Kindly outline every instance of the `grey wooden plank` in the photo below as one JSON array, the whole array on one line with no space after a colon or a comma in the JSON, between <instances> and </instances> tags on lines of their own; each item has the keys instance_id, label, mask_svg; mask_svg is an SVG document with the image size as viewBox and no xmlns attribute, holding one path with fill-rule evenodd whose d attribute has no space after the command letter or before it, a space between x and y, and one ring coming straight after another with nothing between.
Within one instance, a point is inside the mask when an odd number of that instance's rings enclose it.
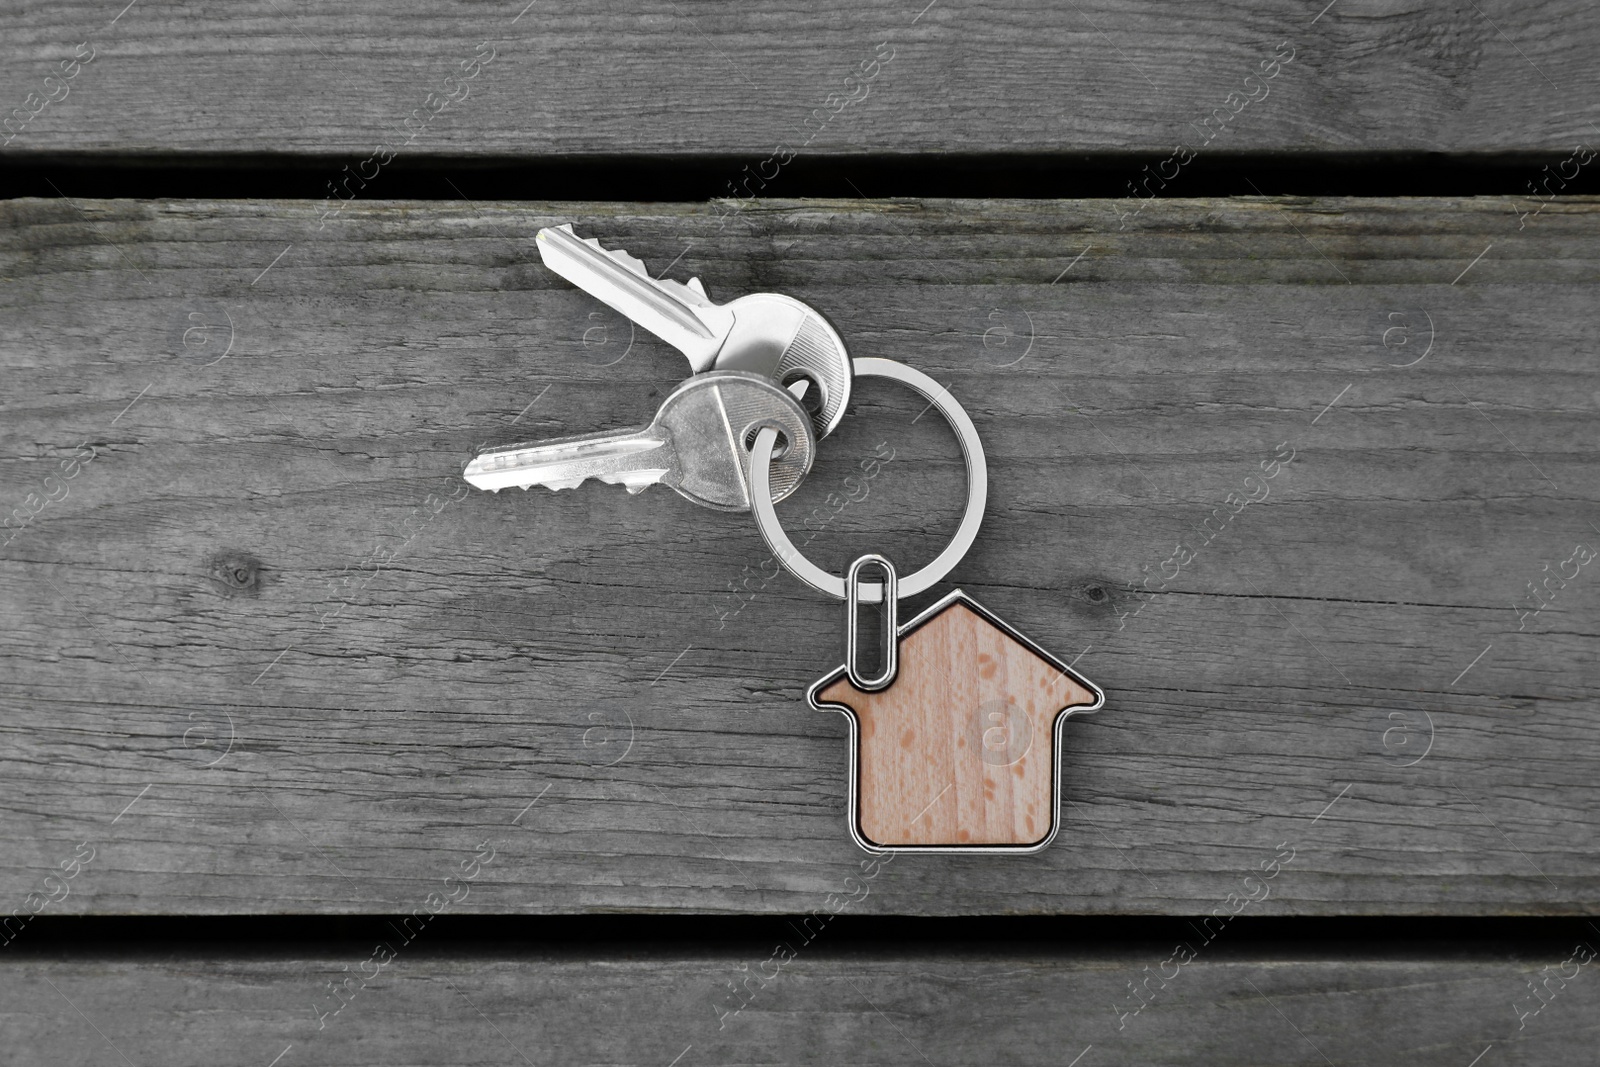
<instances>
[{"instance_id":1,"label":"grey wooden plank","mask_svg":"<svg viewBox=\"0 0 1600 1067\"><path fill-rule=\"evenodd\" d=\"M1463 1067L1488 1050L1484 1063L1515 1064L1586 1063L1594 1041L1597 997L1590 940L1577 936L1542 957L1380 959L1208 956L1203 945L1181 966L1175 944L1099 954L997 953L843 956L800 945L780 969L766 944L735 955L602 954L592 959L543 952L460 959L396 946L393 960L365 944L346 953L239 959L220 954L159 958L0 958L0 1022L14 1067L131 1063L204 1064L475 1065L485 1063L640 1064L898 1064L1251 1065L1396 1063ZM329 987L346 982L342 1011ZM780 925L772 939L800 940ZM1146 1005L1132 1013L1136 985ZM743 1000L728 992L749 982Z\"/></svg>"},{"instance_id":2,"label":"grey wooden plank","mask_svg":"<svg viewBox=\"0 0 1600 1067\"><path fill-rule=\"evenodd\" d=\"M7 542L0 565L0 785L7 899L19 902L83 840L99 850L58 912L406 911L485 839L504 857L467 909L805 911L835 889L861 858L844 831L844 723L804 709L802 688L838 662L840 609L772 574L749 517L708 512L658 490L633 499L613 487L449 499L474 445L642 422L683 362L541 268L530 239L539 225L566 218L722 295L763 288L789 292L828 312L857 355L899 357L948 383L978 423L990 455L991 500L982 537L953 579L1109 691L1107 709L1069 728L1063 834L1038 858L917 857L858 911L1208 913L1285 844L1297 857L1253 913L1576 913L1598 902L1593 565L1579 571L1540 614L1518 617L1518 599L1597 535L1595 296L1600 260L1595 200L1562 201L1526 224L1493 200L1161 201L1122 228L1106 202L772 202L729 226L703 206L362 204L323 231L305 203L8 202L0 241L6 384L0 482L10 509L57 483L67 491ZM955 443L913 397L869 382L786 517L797 525L881 441L897 456L810 548L829 567L871 547L926 560L950 533L962 488ZM1297 457L1159 592L1163 562L1286 441ZM85 441L94 454L69 482L44 482Z\"/></svg>"},{"instance_id":3,"label":"grey wooden plank","mask_svg":"<svg viewBox=\"0 0 1600 1067\"><path fill-rule=\"evenodd\" d=\"M842 154L966 151L1169 152L1175 144L1214 151L1410 151L1567 153L1575 141L1594 142L1596 98L1588 68L1600 31L1594 8L1582 3L1425 5L1403 10L1371 0L1305 5L1250 3L1214 8L1103 0L1063 5L840 3L734 9L695 3L494 4L447 11L432 5L365 2L132 5L68 2L9 6L0 25L0 87L6 109L20 108L9 153L330 153L371 179L384 163L358 166L382 145L393 155L563 156L650 153L727 153L747 157L753 172L770 179L792 152ZM89 65L60 68L61 61L93 54ZM70 81L44 82L64 69L76 74Z\"/></svg>"}]
</instances>

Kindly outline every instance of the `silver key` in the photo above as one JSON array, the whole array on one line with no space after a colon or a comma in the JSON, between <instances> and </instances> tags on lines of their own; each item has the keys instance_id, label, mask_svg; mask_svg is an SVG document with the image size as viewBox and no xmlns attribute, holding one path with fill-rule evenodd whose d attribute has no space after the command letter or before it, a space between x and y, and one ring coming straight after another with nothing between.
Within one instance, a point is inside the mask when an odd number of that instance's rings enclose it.
<instances>
[{"instance_id":1,"label":"silver key","mask_svg":"<svg viewBox=\"0 0 1600 1067\"><path fill-rule=\"evenodd\" d=\"M787 448L772 464L772 498L776 503L794 491L812 467L815 441L809 416L792 395L764 375L738 371L714 371L688 378L666 397L650 425L637 431L580 435L483 451L468 464L463 477L475 487L497 492L504 487L542 485L552 489L572 488L591 478L623 485L632 494L656 483L666 484L693 502L718 510L747 511L750 507L747 464L750 444L760 426L776 426Z\"/></svg>"},{"instance_id":2,"label":"silver key","mask_svg":"<svg viewBox=\"0 0 1600 1067\"><path fill-rule=\"evenodd\" d=\"M801 302L779 294L761 293L741 297L723 306L712 302L697 277L685 283L649 277L643 262L621 249L605 250L596 239L577 238L570 224L540 230L536 238L545 266L685 353L695 374L713 369L752 371L785 385L802 376L813 381L814 425L818 438L831 432L842 418L850 393L853 368L842 340L822 316Z\"/></svg>"}]
</instances>

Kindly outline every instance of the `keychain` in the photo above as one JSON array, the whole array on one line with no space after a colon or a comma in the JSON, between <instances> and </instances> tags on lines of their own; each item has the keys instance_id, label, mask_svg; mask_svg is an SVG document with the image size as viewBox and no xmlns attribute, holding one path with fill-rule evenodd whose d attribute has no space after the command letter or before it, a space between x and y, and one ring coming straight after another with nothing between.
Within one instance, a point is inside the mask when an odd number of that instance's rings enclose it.
<instances>
[{"instance_id":1,"label":"keychain","mask_svg":"<svg viewBox=\"0 0 1600 1067\"><path fill-rule=\"evenodd\" d=\"M843 578L822 570L803 556L784 531L773 507L769 473L778 433L769 427L757 432L751 454L750 499L760 532L777 559L804 584L846 603L846 662L808 687L807 700L814 709L841 712L849 722L849 826L858 845L870 852L896 851L1029 853L1045 849L1058 829L1063 724L1070 716L1099 710L1105 699L1100 689L957 588L905 624L898 624L898 600L930 590L954 568L976 539L987 497L986 457L972 421L950 393L925 373L888 359L855 358L854 376L891 378L919 392L945 415L960 441L968 474L968 501L954 540L927 566L901 580L889 559L872 553L856 559ZM862 603L884 603L887 632L882 667L875 677L864 677L857 669L857 617ZM862 580L869 567L882 573L880 583Z\"/></svg>"},{"instance_id":2,"label":"keychain","mask_svg":"<svg viewBox=\"0 0 1600 1067\"><path fill-rule=\"evenodd\" d=\"M640 259L562 226L539 230L538 245L546 266L683 351L693 374L666 396L651 423L638 429L577 435L486 449L469 461L462 475L479 489L573 488L591 478L624 485L631 494L661 483L703 507L728 511L750 510L777 559L805 583L847 603L847 662L809 687L812 707L844 713L850 723L850 830L868 851L1030 852L1046 848L1059 824L1061 729L1069 715L1097 710L1105 699L1098 688L957 589L901 627L897 601L929 590L955 567L975 540L988 493L984 453L971 419L947 391L926 374L885 358L850 358L839 335L815 309L781 294L756 293L717 305L697 278L684 283L650 277ZM967 506L954 540L930 565L902 580L884 556L863 555L841 579L806 561L781 528L773 504L794 491L810 471L817 443L838 425L858 376L891 378L923 394L954 426L965 457L969 485ZM858 605L881 602L887 607L884 666L872 679L856 670ZM869 567L883 574L878 584L862 580Z\"/></svg>"}]
</instances>

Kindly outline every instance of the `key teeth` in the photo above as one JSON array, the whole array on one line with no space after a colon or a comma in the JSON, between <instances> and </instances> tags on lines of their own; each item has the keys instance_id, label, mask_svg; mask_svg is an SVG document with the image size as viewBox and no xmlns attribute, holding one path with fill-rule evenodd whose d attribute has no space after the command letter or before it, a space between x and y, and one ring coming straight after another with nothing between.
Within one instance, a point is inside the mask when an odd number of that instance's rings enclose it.
<instances>
[{"instance_id":1,"label":"key teeth","mask_svg":"<svg viewBox=\"0 0 1600 1067\"><path fill-rule=\"evenodd\" d=\"M634 495L659 482L666 472L655 470L614 474L600 474L571 479L552 480L544 482L529 482L520 486L525 492L537 484L550 491L559 491L577 488L592 478L605 484L621 484L630 495Z\"/></svg>"},{"instance_id":2,"label":"key teeth","mask_svg":"<svg viewBox=\"0 0 1600 1067\"><path fill-rule=\"evenodd\" d=\"M632 271L647 278L651 277L645 264L641 259L630 254L624 249L606 249L597 238L582 238L577 236L571 223L557 227L620 263ZM693 286L703 298L704 292L696 280Z\"/></svg>"},{"instance_id":3,"label":"key teeth","mask_svg":"<svg viewBox=\"0 0 1600 1067\"><path fill-rule=\"evenodd\" d=\"M626 491L631 495L637 494L660 481L667 473L662 469L612 475L600 475L596 476L599 480L608 484L622 484Z\"/></svg>"},{"instance_id":4,"label":"key teeth","mask_svg":"<svg viewBox=\"0 0 1600 1067\"><path fill-rule=\"evenodd\" d=\"M650 277L647 268L642 260L630 254L624 249L606 249L600 242L598 238L579 238L585 243L621 264L628 269L646 278ZM566 228L570 231L570 225Z\"/></svg>"}]
</instances>

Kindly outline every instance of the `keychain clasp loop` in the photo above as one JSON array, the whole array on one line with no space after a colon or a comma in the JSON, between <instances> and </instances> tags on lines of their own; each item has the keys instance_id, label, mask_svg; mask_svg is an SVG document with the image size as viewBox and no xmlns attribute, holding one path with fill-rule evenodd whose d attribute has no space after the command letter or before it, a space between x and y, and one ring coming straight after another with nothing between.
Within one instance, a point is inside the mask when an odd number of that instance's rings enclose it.
<instances>
[{"instance_id":1,"label":"keychain clasp loop","mask_svg":"<svg viewBox=\"0 0 1600 1067\"><path fill-rule=\"evenodd\" d=\"M892 563L885 556L869 553L861 556L850 565L845 580L847 613L846 636L846 670L851 684L863 692L875 692L886 688L894 682L898 669L898 578ZM884 573L882 592L886 633L881 671L876 677L866 678L859 673L857 664L858 646L858 621L861 588L860 573L865 566L879 566Z\"/></svg>"}]
</instances>

